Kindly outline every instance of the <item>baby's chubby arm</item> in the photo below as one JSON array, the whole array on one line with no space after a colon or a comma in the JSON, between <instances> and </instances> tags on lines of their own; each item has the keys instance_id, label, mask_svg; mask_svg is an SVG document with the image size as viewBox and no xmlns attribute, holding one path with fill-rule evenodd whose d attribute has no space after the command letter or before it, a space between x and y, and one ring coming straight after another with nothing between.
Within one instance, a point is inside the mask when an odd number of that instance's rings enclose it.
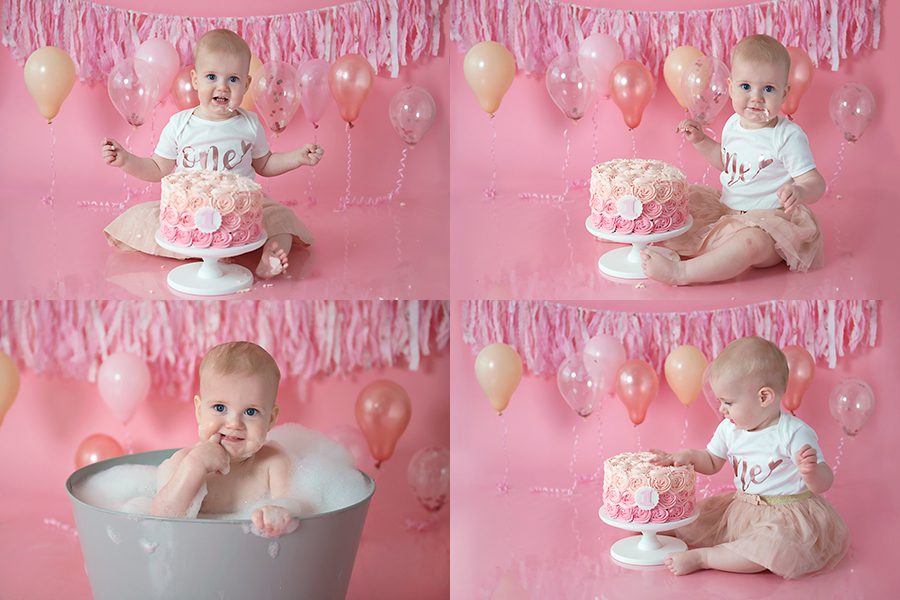
<instances>
[{"instance_id":1,"label":"baby's chubby arm","mask_svg":"<svg viewBox=\"0 0 900 600\"><path fill-rule=\"evenodd\" d=\"M269 487L272 503L256 509L251 516L251 521L262 536L267 537L278 537L292 532L299 526L299 521L295 517L302 513L301 502L297 499L290 498L291 464L288 456L280 453L271 459L268 466Z\"/></svg>"},{"instance_id":2,"label":"baby's chubby arm","mask_svg":"<svg viewBox=\"0 0 900 600\"><path fill-rule=\"evenodd\" d=\"M672 466L693 465L696 472L707 475L711 475L719 472L725 463L725 459L717 456L704 449L682 449L673 453L667 453L660 450L654 449L650 450L658 456L650 462L662 466Z\"/></svg>"},{"instance_id":3,"label":"baby's chubby arm","mask_svg":"<svg viewBox=\"0 0 900 600\"><path fill-rule=\"evenodd\" d=\"M790 214L793 208L799 204L811 204L817 201L824 195L826 188L826 184L824 179L816 169L812 169L786 183L779 188L776 193L780 203L783 207L786 214Z\"/></svg>"},{"instance_id":4,"label":"baby's chubby arm","mask_svg":"<svg viewBox=\"0 0 900 600\"><path fill-rule=\"evenodd\" d=\"M712 166L720 171L724 170L724 165L721 154L721 144L706 135L701 124L695 120L685 119L680 122L676 129L676 133L682 133L688 141L692 143L695 148Z\"/></svg>"},{"instance_id":5,"label":"baby's chubby arm","mask_svg":"<svg viewBox=\"0 0 900 600\"><path fill-rule=\"evenodd\" d=\"M210 439L188 449L182 449L161 465L159 469L158 482L162 483L151 505L151 516L177 517L185 516L193 500L204 483L207 474L216 473L228 474L230 467L230 460L227 453L220 444L221 434L214 434Z\"/></svg>"},{"instance_id":6,"label":"baby's chubby arm","mask_svg":"<svg viewBox=\"0 0 900 600\"><path fill-rule=\"evenodd\" d=\"M101 148L101 155L105 163L111 166L122 168L126 173L144 181L157 182L174 170L175 166L174 160L164 158L156 154L151 157L139 157L129 152L115 140L111 138L104 138Z\"/></svg>"},{"instance_id":7,"label":"baby's chubby arm","mask_svg":"<svg viewBox=\"0 0 900 600\"><path fill-rule=\"evenodd\" d=\"M324 154L324 148L315 144L307 144L299 148L288 152L269 153L252 161L253 168L259 175L269 177L276 176L303 166L315 166L322 158Z\"/></svg>"},{"instance_id":8,"label":"baby's chubby arm","mask_svg":"<svg viewBox=\"0 0 900 600\"><path fill-rule=\"evenodd\" d=\"M809 444L805 444L795 455L795 461L801 476L808 489L814 493L820 494L830 489L833 481L833 473L830 467L824 462L818 463L816 450Z\"/></svg>"}]
</instances>

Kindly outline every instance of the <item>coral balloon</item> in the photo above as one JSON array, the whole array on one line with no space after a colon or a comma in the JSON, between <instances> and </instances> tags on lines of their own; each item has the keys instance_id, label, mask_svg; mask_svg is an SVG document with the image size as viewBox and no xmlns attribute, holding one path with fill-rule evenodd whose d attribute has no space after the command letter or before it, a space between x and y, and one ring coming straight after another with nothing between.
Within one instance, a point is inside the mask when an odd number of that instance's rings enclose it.
<instances>
[{"instance_id":1,"label":"coral balloon","mask_svg":"<svg viewBox=\"0 0 900 600\"><path fill-rule=\"evenodd\" d=\"M596 393L596 385L586 369L582 353L576 353L566 359L560 364L557 374L557 383L560 393L565 401L579 416L586 418L593 412Z\"/></svg>"},{"instance_id":2,"label":"coral balloon","mask_svg":"<svg viewBox=\"0 0 900 600\"><path fill-rule=\"evenodd\" d=\"M137 58L126 58L117 64L109 74L107 85L109 96L114 106L125 120L134 127L140 127L147 119L159 96L159 84L157 72L149 63Z\"/></svg>"},{"instance_id":3,"label":"coral balloon","mask_svg":"<svg viewBox=\"0 0 900 600\"><path fill-rule=\"evenodd\" d=\"M403 141L410 145L414 145L418 143L429 129L435 117L436 105L432 96L423 88L416 86L405 86L394 95L389 104L389 115L392 126Z\"/></svg>"},{"instance_id":4,"label":"coral balloon","mask_svg":"<svg viewBox=\"0 0 900 600\"><path fill-rule=\"evenodd\" d=\"M842 132L846 140L852 143L857 141L868 126L875 112L876 104L874 97L871 92L865 85L858 83L846 83L835 91L830 98L829 107L829 113L832 120Z\"/></svg>"},{"instance_id":5,"label":"coral balloon","mask_svg":"<svg viewBox=\"0 0 900 600\"><path fill-rule=\"evenodd\" d=\"M477 356L475 364L475 373L477 381L487 397L492 407L500 414L505 410L522 377L523 365L520 357L514 348L508 345L500 343L495 343L484 347Z\"/></svg>"},{"instance_id":6,"label":"coral balloon","mask_svg":"<svg viewBox=\"0 0 900 600\"><path fill-rule=\"evenodd\" d=\"M142 60L149 64L156 74L159 97L155 100L158 102L171 87L180 69L181 60L174 46L169 41L153 38L145 41L135 50L135 58Z\"/></svg>"},{"instance_id":7,"label":"coral balloon","mask_svg":"<svg viewBox=\"0 0 900 600\"><path fill-rule=\"evenodd\" d=\"M0 425L2 425L3 420L7 412L15 400L20 386L20 374L17 366L10 356L0 351Z\"/></svg>"},{"instance_id":8,"label":"coral balloon","mask_svg":"<svg viewBox=\"0 0 900 600\"><path fill-rule=\"evenodd\" d=\"M49 123L56 117L64 101L70 93L75 81L75 69L74 64L68 54L60 48L49 46L44 46L34 51L27 60L24 69L25 84L39 111Z\"/></svg>"},{"instance_id":9,"label":"coral balloon","mask_svg":"<svg viewBox=\"0 0 900 600\"><path fill-rule=\"evenodd\" d=\"M658 392L658 378L656 372L644 361L637 359L632 359L624 362L619 369L617 375L616 390L620 399L627 408L630 420L637 426L644 421L649 404L656 396Z\"/></svg>"},{"instance_id":10,"label":"coral balloon","mask_svg":"<svg viewBox=\"0 0 900 600\"><path fill-rule=\"evenodd\" d=\"M149 370L145 362L139 357L131 353L122 351L112 354L105 359L98 370L97 382L100 395L115 417L122 423L127 423L131 418L139 406L146 398L150 388L151 379Z\"/></svg>"},{"instance_id":11,"label":"coral balloon","mask_svg":"<svg viewBox=\"0 0 900 600\"><path fill-rule=\"evenodd\" d=\"M597 393L604 395L611 394L615 387L618 369L626 359L625 350L621 341L611 335L597 334L586 343L583 352L584 364L591 378L595 382Z\"/></svg>"},{"instance_id":12,"label":"coral balloon","mask_svg":"<svg viewBox=\"0 0 900 600\"><path fill-rule=\"evenodd\" d=\"M171 88L171 95L175 104L180 110L184 110L195 107L199 105L199 99L197 91L193 88L191 73L193 66L188 66L183 68L177 73Z\"/></svg>"},{"instance_id":13,"label":"coral balloon","mask_svg":"<svg viewBox=\"0 0 900 600\"><path fill-rule=\"evenodd\" d=\"M625 122L629 129L633 129L639 126L644 110L649 103L653 93L654 84L652 75L644 65L636 61L630 60L624 60L614 67L610 75L611 97L621 111Z\"/></svg>"},{"instance_id":14,"label":"coral balloon","mask_svg":"<svg viewBox=\"0 0 900 600\"><path fill-rule=\"evenodd\" d=\"M368 61L362 56L358 54L349 54L339 58L332 66L329 73L329 83L332 95L337 105L341 118L352 126L354 121L358 118L362 106L372 86L374 79L374 70Z\"/></svg>"},{"instance_id":15,"label":"coral balloon","mask_svg":"<svg viewBox=\"0 0 900 600\"><path fill-rule=\"evenodd\" d=\"M97 433L89 436L82 441L76 451L75 458L75 463L77 469L104 460L123 455L124 452L120 444L113 438L104 434Z\"/></svg>"},{"instance_id":16,"label":"coral balloon","mask_svg":"<svg viewBox=\"0 0 900 600\"><path fill-rule=\"evenodd\" d=\"M872 390L866 382L859 379L846 379L838 383L832 390L829 396L829 407L832 415L842 427L845 434L855 436L864 425L875 405L875 398Z\"/></svg>"},{"instance_id":17,"label":"coral balloon","mask_svg":"<svg viewBox=\"0 0 900 600\"><path fill-rule=\"evenodd\" d=\"M789 87L786 98L782 106L782 111L787 115L791 116L798 110L801 98L804 94L810 85L813 77L814 67L811 60L806 52L799 48L795 47L787 47L791 62L788 81Z\"/></svg>"},{"instance_id":18,"label":"coral balloon","mask_svg":"<svg viewBox=\"0 0 900 600\"><path fill-rule=\"evenodd\" d=\"M668 88L680 106L687 110L687 103L683 96L683 88L682 83L685 76L691 68L696 60L704 56L702 52L693 46L686 45L680 46L672 50L665 59L663 73L665 82Z\"/></svg>"},{"instance_id":19,"label":"coral balloon","mask_svg":"<svg viewBox=\"0 0 900 600\"><path fill-rule=\"evenodd\" d=\"M664 364L664 371L667 383L682 404L688 406L696 400L700 393L703 386L703 379L708 363L707 359L699 349L691 345L683 345L675 348L669 353Z\"/></svg>"},{"instance_id":20,"label":"coral balloon","mask_svg":"<svg viewBox=\"0 0 900 600\"><path fill-rule=\"evenodd\" d=\"M358 468L362 467L368 451L366 439L362 433L356 426L348 424L342 424L330 428L325 434L346 449L354 457L354 463Z\"/></svg>"},{"instance_id":21,"label":"coral balloon","mask_svg":"<svg viewBox=\"0 0 900 600\"><path fill-rule=\"evenodd\" d=\"M269 129L275 133L283 132L293 118L300 105L299 90L299 76L296 70L290 64L278 61L272 61L263 65L259 72L254 88L254 101L258 114Z\"/></svg>"},{"instance_id":22,"label":"coral balloon","mask_svg":"<svg viewBox=\"0 0 900 600\"><path fill-rule=\"evenodd\" d=\"M575 122L584 116L594 100L594 91L590 79L583 71L579 64L578 56L573 53L563 53L551 62L546 72L545 79L547 89L550 97L563 114Z\"/></svg>"},{"instance_id":23,"label":"coral balloon","mask_svg":"<svg viewBox=\"0 0 900 600\"><path fill-rule=\"evenodd\" d=\"M409 396L403 387L391 380L377 380L364 387L358 395L355 408L357 422L368 443L370 453L376 461L376 468L380 468L381 463L392 456L397 442L409 423L411 416L411 404Z\"/></svg>"},{"instance_id":24,"label":"coral balloon","mask_svg":"<svg viewBox=\"0 0 900 600\"><path fill-rule=\"evenodd\" d=\"M330 65L323 59L311 59L302 64L298 70L299 78L299 86L300 102L307 120L316 128L331 100L331 94L329 86L329 77Z\"/></svg>"},{"instance_id":25,"label":"coral balloon","mask_svg":"<svg viewBox=\"0 0 900 600\"><path fill-rule=\"evenodd\" d=\"M450 473L450 455L448 449L440 447L428 447L417 451L410 461L407 471L407 480L410 488L424 508L431 512L438 512L449 499Z\"/></svg>"},{"instance_id":26,"label":"coral balloon","mask_svg":"<svg viewBox=\"0 0 900 600\"><path fill-rule=\"evenodd\" d=\"M804 348L794 345L784 347L783 351L787 359L789 370L789 376L787 388L782 398L782 406L793 414L799 408L804 394L813 379L815 368L815 362L813 358Z\"/></svg>"},{"instance_id":27,"label":"coral balloon","mask_svg":"<svg viewBox=\"0 0 900 600\"><path fill-rule=\"evenodd\" d=\"M727 66L718 59L711 57L701 56L694 61L685 73L682 79L682 98L691 117L703 124L708 124L718 115L729 98L728 81L730 74Z\"/></svg>"},{"instance_id":28,"label":"coral balloon","mask_svg":"<svg viewBox=\"0 0 900 600\"><path fill-rule=\"evenodd\" d=\"M596 33L584 39L579 47L578 54L578 60L582 70L590 80L597 94L604 96L608 98L610 94L609 82L611 70L625 58L621 47L614 37L606 34Z\"/></svg>"},{"instance_id":29,"label":"coral balloon","mask_svg":"<svg viewBox=\"0 0 900 600\"><path fill-rule=\"evenodd\" d=\"M253 110L255 106L256 90L255 83L260 77L261 70L263 65L261 61L255 55L251 55L249 70L250 81L249 82L248 88L241 102L240 107L246 110Z\"/></svg>"},{"instance_id":30,"label":"coral balloon","mask_svg":"<svg viewBox=\"0 0 900 600\"><path fill-rule=\"evenodd\" d=\"M466 54L463 65L464 75L469 86L475 95L482 109L492 115L497 111L505 94L511 86L515 75L516 67L515 59L510 51L504 45L491 41L483 41L471 47Z\"/></svg>"}]
</instances>

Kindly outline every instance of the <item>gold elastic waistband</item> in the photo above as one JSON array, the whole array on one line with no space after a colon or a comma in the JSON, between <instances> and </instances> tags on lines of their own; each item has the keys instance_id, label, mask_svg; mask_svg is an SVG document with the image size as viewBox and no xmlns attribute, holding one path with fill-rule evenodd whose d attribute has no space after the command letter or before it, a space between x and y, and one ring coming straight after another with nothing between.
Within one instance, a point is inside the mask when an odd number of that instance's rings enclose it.
<instances>
[{"instance_id":1,"label":"gold elastic waistband","mask_svg":"<svg viewBox=\"0 0 900 600\"><path fill-rule=\"evenodd\" d=\"M737 499L751 504L760 505L773 505L788 504L803 501L813 496L812 492L808 491L799 494L787 495L764 495L750 494L742 492L736 492Z\"/></svg>"}]
</instances>

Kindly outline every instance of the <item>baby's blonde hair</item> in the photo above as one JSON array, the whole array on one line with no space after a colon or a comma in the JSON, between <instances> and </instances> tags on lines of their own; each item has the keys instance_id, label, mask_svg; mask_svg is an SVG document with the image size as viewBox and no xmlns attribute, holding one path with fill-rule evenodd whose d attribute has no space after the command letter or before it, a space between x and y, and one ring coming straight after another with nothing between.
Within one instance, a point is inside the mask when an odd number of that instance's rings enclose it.
<instances>
[{"instance_id":1,"label":"baby's blonde hair","mask_svg":"<svg viewBox=\"0 0 900 600\"><path fill-rule=\"evenodd\" d=\"M789 372L787 360L783 352L773 343L763 338L750 336L738 339L727 345L716 357L710 365L709 376L710 381L726 375L730 380L749 379L759 388L769 387L780 396L786 390Z\"/></svg>"},{"instance_id":2,"label":"baby's blonde hair","mask_svg":"<svg viewBox=\"0 0 900 600\"><path fill-rule=\"evenodd\" d=\"M790 72L791 64L790 55L784 45L774 38L764 34L758 34L745 37L736 44L732 51L732 64L739 60L755 61L769 63L775 63L784 68L786 79Z\"/></svg>"},{"instance_id":3,"label":"baby's blonde hair","mask_svg":"<svg viewBox=\"0 0 900 600\"><path fill-rule=\"evenodd\" d=\"M199 370L201 382L205 375L211 372L221 375L251 375L262 376L271 382L273 397L276 393L280 380L280 371L273 357L265 350L255 343L244 341L220 344L210 349L205 355L201 362Z\"/></svg>"},{"instance_id":4,"label":"baby's blonde hair","mask_svg":"<svg viewBox=\"0 0 900 600\"><path fill-rule=\"evenodd\" d=\"M215 29L209 31L202 36L196 45L194 55L195 63L201 51L212 52L220 52L239 55L245 61L248 68L251 60L251 51L247 43L236 33L228 29Z\"/></svg>"}]
</instances>

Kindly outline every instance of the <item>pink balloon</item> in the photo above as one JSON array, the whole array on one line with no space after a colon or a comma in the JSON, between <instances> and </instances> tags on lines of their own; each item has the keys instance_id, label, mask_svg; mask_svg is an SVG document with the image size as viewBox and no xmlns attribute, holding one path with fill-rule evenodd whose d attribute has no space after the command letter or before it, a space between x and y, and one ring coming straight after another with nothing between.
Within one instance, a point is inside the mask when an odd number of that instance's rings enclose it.
<instances>
[{"instance_id":1,"label":"pink balloon","mask_svg":"<svg viewBox=\"0 0 900 600\"><path fill-rule=\"evenodd\" d=\"M374 72L368 61L359 54L349 54L339 58L332 66L329 73L329 83L332 94L338 107L341 118L352 126L354 121L358 118L361 107L369 92L374 80Z\"/></svg>"},{"instance_id":2,"label":"pink balloon","mask_svg":"<svg viewBox=\"0 0 900 600\"><path fill-rule=\"evenodd\" d=\"M108 79L108 94L114 106L126 121L134 127L140 127L147 119L159 96L159 83L157 71L148 63L138 58L126 58L117 64L110 73Z\"/></svg>"},{"instance_id":3,"label":"pink balloon","mask_svg":"<svg viewBox=\"0 0 900 600\"><path fill-rule=\"evenodd\" d=\"M113 438L107 435L98 433L91 435L84 439L76 450L75 459L76 468L80 468L107 459L123 455L124 452L120 444Z\"/></svg>"},{"instance_id":4,"label":"pink balloon","mask_svg":"<svg viewBox=\"0 0 900 600\"><path fill-rule=\"evenodd\" d=\"M145 400L150 388L150 372L145 362L139 357L128 352L116 352L105 359L98 371L97 382L100 395L115 417L122 423L127 423L131 418L139 405Z\"/></svg>"},{"instance_id":5,"label":"pink balloon","mask_svg":"<svg viewBox=\"0 0 900 600\"><path fill-rule=\"evenodd\" d=\"M681 94L687 109L693 119L703 124L708 124L718 115L725 103L729 100L728 81L730 74L727 66L719 60L713 57L701 56L695 60L693 64L682 76L682 87Z\"/></svg>"},{"instance_id":6,"label":"pink balloon","mask_svg":"<svg viewBox=\"0 0 900 600\"><path fill-rule=\"evenodd\" d=\"M797 345L789 345L782 349L789 367L789 375L787 387L782 397L782 406L793 414L799 409L804 395L811 383L815 373L815 360L805 348Z\"/></svg>"},{"instance_id":7,"label":"pink balloon","mask_svg":"<svg viewBox=\"0 0 900 600\"><path fill-rule=\"evenodd\" d=\"M838 383L832 390L829 396L829 407L832 415L842 427L845 434L855 436L863 426L874 408L875 398L872 389L865 381L858 379L847 379Z\"/></svg>"},{"instance_id":8,"label":"pink balloon","mask_svg":"<svg viewBox=\"0 0 900 600\"><path fill-rule=\"evenodd\" d=\"M368 442L370 452L376 460L376 468L380 468L381 463L392 456L397 442L407 426L411 417L411 403L408 395L402 386L390 380L378 380L369 384L361 390L358 396L355 409L357 422Z\"/></svg>"},{"instance_id":9,"label":"pink balloon","mask_svg":"<svg viewBox=\"0 0 900 600\"><path fill-rule=\"evenodd\" d=\"M566 359L561 363L557 373L557 383L560 393L565 401L579 416L586 418L593 412L596 393L596 385L586 369L582 354L576 353Z\"/></svg>"},{"instance_id":10,"label":"pink balloon","mask_svg":"<svg viewBox=\"0 0 900 600\"><path fill-rule=\"evenodd\" d=\"M362 467L368 454L366 439L362 433L356 426L348 424L342 424L330 428L326 433L327 436L345 448L354 457L354 463L358 468Z\"/></svg>"},{"instance_id":11,"label":"pink balloon","mask_svg":"<svg viewBox=\"0 0 900 600\"><path fill-rule=\"evenodd\" d=\"M294 116L300 105L299 84L299 76L297 70L287 63L276 61L271 61L264 64L259 72L259 76L254 84L255 88L254 102L258 113L269 129L276 133L284 131Z\"/></svg>"},{"instance_id":12,"label":"pink balloon","mask_svg":"<svg viewBox=\"0 0 900 600\"><path fill-rule=\"evenodd\" d=\"M622 364L617 375L616 390L620 399L627 408L630 420L636 425L641 424L645 418L650 402L655 398L658 392L658 376L649 364L639 359L631 359Z\"/></svg>"},{"instance_id":13,"label":"pink balloon","mask_svg":"<svg viewBox=\"0 0 900 600\"><path fill-rule=\"evenodd\" d=\"M184 110L195 107L199 105L199 99L197 91L193 88L191 76L192 65L182 69L177 73L171 88L171 95L176 105L180 110Z\"/></svg>"},{"instance_id":14,"label":"pink balloon","mask_svg":"<svg viewBox=\"0 0 900 600\"><path fill-rule=\"evenodd\" d=\"M135 52L135 58L142 60L150 64L156 73L159 86L159 101L165 93L165 91L170 89L181 66L181 60L175 48L170 42L160 39L148 39L139 46Z\"/></svg>"},{"instance_id":15,"label":"pink balloon","mask_svg":"<svg viewBox=\"0 0 900 600\"><path fill-rule=\"evenodd\" d=\"M390 102L389 109L390 120L394 129L403 141L410 145L415 145L420 141L430 127L434 119L436 111L436 105L432 96L423 88L416 86L405 86L394 95Z\"/></svg>"},{"instance_id":16,"label":"pink balloon","mask_svg":"<svg viewBox=\"0 0 900 600\"><path fill-rule=\"evenodd\" d=\"M608 34L595 33L584 39L578 50L578 61L581 68L593 84L597 94L610 98L610 91L609 83L611 70L624 59L623 51L617 40Z\"/></svg>"},{"instance_id":17,"label":"pink balloon","mask_svg":"<svg viewBox=\"0 0 900 600\"><path fill-rule=\"evenodd\" d=\"M644 110L649 103L654 89L654 83L652 75L644 65L636 61L630 60L624 60L614 67L611 72L609 82L611 90L611 97L621 111L625 122L629 129L633 129L639 126Z\"/></svg>"},{"instance_id":18,"label":"pink balloon","mask_svg":"<svg viewBox=\"0 0 900 600\"><path fill-rule=\"evenodd\" d=\"M577 55L573 53L563 53L556 57L549 65L545 77L546 87L552 99L558 108L569 118L576 121L583 117L594 100L594 90L589 77L585 73L579 65L579 60Z\"/></svg>"},{"instance_id":19,"label":"pink balloon","mask_svg":"<svg viewBox=\"0 0 900 600\"><path fill-rule=\"evenodd\" d=\"M874 97L869 89L864 84L852 82L845 84L833 92L829 104L829 113L832 120L839 128L848 142L856 142L861 136L869 124L875 112L876 104Z\"/></svg>"},{"instance_id":20,"label":"pink balloon","mask_svg":"<svg viewBox=\"0 0 900 600\"><path fill-rule=\"evenodd\" d=\"M307 119L317 128L319 122L331 99L328 80L330 65L322 59L312 59L305 62L298 70L299 78L299 90L300 102Z\"/></svg>"},{"instance_id":21,"label":"pink balloon","mask_svg":"<svg viewBox=\"0 0 900 600\"><path fill-rule=\"evenodd\" d=\"M604 395L608 395L614 390L616 382L616 375L619 368L626 359L625 350L621 342L613 336L604 334L597 334L587 342L583 351L584 364L589 374L596 384L598 393Z\"/></svg>"},{"instance_id":22,"label":"pink balloon","mask_svg":"<svg viewBox=\"0 0 900 600\"><path fill-rule=\"evenodd\" d=\"M410 461L407 471L407 478L410 488L424 508L431 512L438 512L449 499L450 473L450 455L448 449L440 447L428 447L417 451Z\"/></svg>"}]
</instances>

